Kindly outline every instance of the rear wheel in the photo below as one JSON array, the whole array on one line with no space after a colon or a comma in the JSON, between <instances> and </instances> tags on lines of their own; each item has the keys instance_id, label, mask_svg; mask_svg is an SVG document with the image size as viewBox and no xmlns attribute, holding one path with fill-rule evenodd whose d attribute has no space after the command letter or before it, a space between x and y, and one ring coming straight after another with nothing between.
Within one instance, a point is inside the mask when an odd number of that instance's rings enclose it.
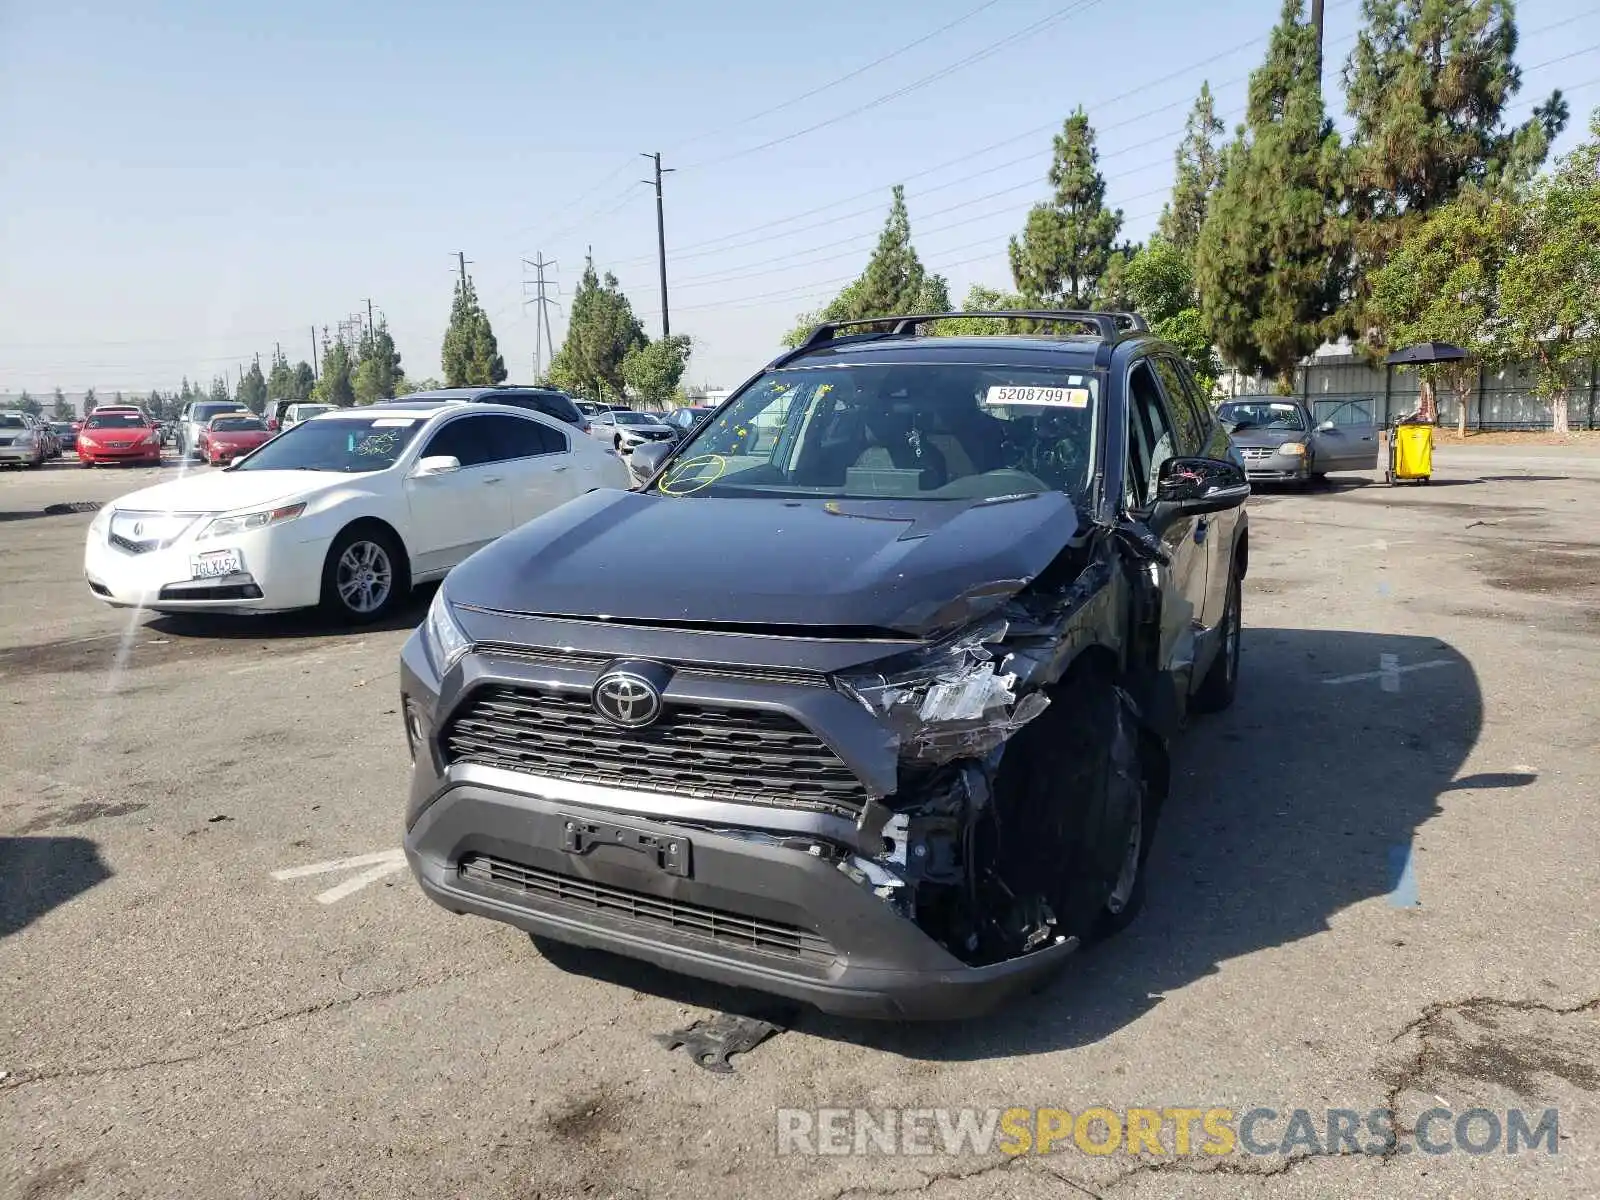
<instances>
[{"instance_id":1,"label":"rear wheel","mask_svg":"<svg viewBox=\"0 0 1600 1200\"><path fill-rule=\"evenodd\" d=\"M1242 584L1235 569L1230 577L1219 637L1221 641L1216 656L1191 701L1191 706L1197 711L1205 713L1222 711L1232 705L1236 696L1242 623Z\"/></svg>"},{"instance_id":2,"label":"rear wheel","mask_svg":"<svg viewBox=\"0 0 1600 1200\"><path fill-rule=\"evenodd\" d=\"M376 525L359 525L342 531L330 548L324 564L320 605L329 616L346 623L360 624L379 620L401 603L410 590L410 582L402 550L397 540L388 530Z\"/></svg>"}]
</instances>

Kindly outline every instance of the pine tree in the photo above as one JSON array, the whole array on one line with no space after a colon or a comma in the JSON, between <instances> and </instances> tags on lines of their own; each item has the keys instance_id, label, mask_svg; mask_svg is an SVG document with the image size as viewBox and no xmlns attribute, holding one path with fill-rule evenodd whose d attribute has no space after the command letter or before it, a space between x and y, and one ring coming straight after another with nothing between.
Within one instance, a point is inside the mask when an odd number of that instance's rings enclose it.
<instances>
[{"instance_id":1,"label":"pine tree","mask_svg":"<svg viewBox=\"0 0 1600 1200\"><path fill-rule=\"evenodd\" d=\"M294 374L280 348L275 351L271 367L266 379L268 400L288 400L299 399L295 391L295 379Z\"/></svg>"},{"instance_id":2,"label":"pine tree","mask_svg":"<svg viewBox=\"0 0 1600 1200\"><path fill-rule=\"evenodd\" d=\"M59 386L54 389L53 396L53 414L56 420L69 420L74 416L74 411L71 405L67 400L61 388Z\"/></svg>"},{"instance_id":3,"label":"pine tree","mask_svg":"<svg viewBox=\"0 0 1600 1200\"><path fill-rule=\"evenodd\" d=\"M210 401L225 402L232 400L228 389L226 379L221 376L214 376L211 385L208 397Z\"/></svg>"},{"instance_id":4,"label":"pine tree","mask_svg":"<svg viewBox=\"0 0 1600 1200\"><path fill-rule=\"evenodd\" d=\"M948 282L943 276L927 273L913 245L903 185L895 185L892 190L891 207L878 242L861 276L848 285L820 312L802 315L784 340L787 345L797 345L818 324L828 321L857 320L878 316L944 312L950 310Z\"/></svg>"},{"instance_id":5,"label":"pine tree","mask_svg":"<svg viewBox=\"0 0 1600 1200\"><path fill-rule=\"evenodd\" d=\"M1302 0L1284 0L1281 23L1273 30L1265 62L1250 77L1247 122L1223 152L1223 181L1211 200L1195 256L1195 277L1206 325L1226 361L1247 372L1271 372L1285 390L1291 388L1296 363L1319 345L1333 325L1341 296L1344 257L1343 228L1335 208L1342 165L1339 141L1322 107L1315 31L1302 22Z\"/></svg>"},{"instance_id":6,"label":"pine tree","mask_svg":"<svg viewBox=\"0 0 1600 1200\"><path fill-rule=\"evenodd\" d=\"M468 277L456 284L449 325L444 340L441 357L448 387L498 385L507 378L507 371L488 318L481 306L472 279Z\"/></svg>"},{"instance_id":7,"label":"pine tree","mask_svg":"<svg viewBox=\"0 0 1600 1200\"><path fill-rule=\"evenodd\" d=\"M91 386L86 390L83 402L83 416L86 418L95 411L98 403L95 389Z\"/></svg>"},{"instance_id":8,"label":"pine tree","mask_svg":"<svg viewBox=\"0 0 1600 1200\"><path fill-rule=\"evenodd\" d=\"M646 346L649 342L616 278L608 272L602 280L589 256L572 301L566 339L550 364L549 381L585 398L600 402L619 399L624 393L626 382L622 367L629 354Z\"/></svg>"},{"instance_id":9,"label":"pine tree","mask_svg":"<svg viewBox=\"0 0 1600 1200\"><path fill-rule=\"evenodd\" d=\"M393 398L404 381L400 357L385 321L380 321L374 330L363 333L358 350L358 361L354 372L353 385L356 404L369 404L381 399Z\"/></svg>"},{"instance_id":10,"label":"pine tree","mask_svg":"<svg viewBox=\"0 0 1600 1200\"><path fill-rule=\"evenodd\" d=\"M1053 159L1047 178L1055 190L1052 202L1037 205L1029 212L1021 238L1012 238L1009 247L1010 266L1017 290L1033 302L1082 309L1092 306L1101 293L1103 279L1113 259L1123 218L1121 211L1105 208L1105 180L1098 170L1094 134L1081 107L1065 120L1062 133L1055 137Z\"/></svg>"},{"instance_id":11,"label":"pine tree","mask_svg":"<svg viewBox=\"0 0 1600 1200\"><path fill-rule=\"evenodd\" d=\"M352 378L353 365L349 350L344 341L336 339L325 348L322 361L320 378L313 389L312 398L319 402L341 407L349 407L355 402Z\"/></svg>"},{"instance_id":12,"label":"pine tree","mask_svg":"<svg viewBox=\"0 0 1600 1200\"><path fill-rule=\"evenodd\" d=\"M1567 106L1558 91L1521 126L1508 130L1503 121L1506 106L1522 85L1514 59L1517 37L1511 0L1363 0L1365 23L1344 70L1347 109L1356 122L1348 154L1351 216L1355 247L1355 306L1351 324L1360 331L1367 320L1360 311L1370 294L1368 280L1417 223L1468 185L1521 185L1532 179L1567 118Z\"/></svg>"},{"instance_id":13,"label":"pine tree","mask_svg":"<svg viewBox=\"0 0 1600 1200\"><path fill-rule=\"evenodd\" d=\"M1159 231L1166 244L1192 259L1205 218L1210 198L1221 182L1221 157L1218 140L1224 133L1225 125L1215 114L1214 101L1207 82L1203 85L1186 124L1184 137L1175 151L1175 180L1171 199L1161 212Z\"/></svg>"},{"instance_id":14,"label":"pine tree","mask_svg":"<svg viewBox=\"0 0 1600 1200\"><path fill-rule=\"evenodd\" d=\"M297 362L293 370L293 389L286 398L302 401L311 400L317 382L315 369L309 362L302 360Z\"/></svg>"},{"instance_id":15,"label":"pine tree","mask_svg":"<svg viewBox=\"0 0 1600 1200\"><path fill-rule=\"evenodd\" d=\"M267 384L259 363L259 359L255 359L248 370L241 375L235 394L235 401L255 413L260 414L265 410L267 398Z\"/></svg>"}]
</instances>

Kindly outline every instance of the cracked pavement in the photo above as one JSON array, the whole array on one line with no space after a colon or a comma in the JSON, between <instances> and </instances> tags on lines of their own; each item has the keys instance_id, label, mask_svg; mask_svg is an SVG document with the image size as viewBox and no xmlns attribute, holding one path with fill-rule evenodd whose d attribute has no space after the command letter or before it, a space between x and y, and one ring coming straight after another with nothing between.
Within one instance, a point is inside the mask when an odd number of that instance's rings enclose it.
<instances>
[{"instance_id":1,"label":"cracked pavement","mask_svg":"<svg viewBox=\"0 0 1600 1200\"><path fill-rule=\"evenodd\" d=\"M1600 534L1600 453L1584 448L1442 449L1434 485L1392 490L1347 479L1328 492L1254 497L1241 698L1229 714L1197 721L1178 747L1173 789L1152 856L1149 908L1124 935L1080 955L1045 989L989 1018L953 1027L857 1024L806 1012L719 1077L654 1044L653 1035L751 1000L599 955L541 953L509 928L444 914L394 872L331 904L316 899L355 870L275 881L273 872L397 847L406 772L394 666L407 621L350 634L296 618L256 622L132 619L94 604L80 582L86 514L47 508L109 498L147 481L133 473L60 469L0 477L0 1022L0 1196L410 1196L425 1193L549 1200L750 1196L780 1188L798 1200L1098 1197L1102 1199L1572 1197L1600 1195L1600 808ZM1094 1106L1394 1109L1403 1134L1432 1108L1560 1110L1558 1152L1133 1158L1129 1155L777 1156L775 1109ZM1385 673L1382 655L1435 668ZM1417 903L1396 884L1407 859Z\"/></svg>"}]
</instances>

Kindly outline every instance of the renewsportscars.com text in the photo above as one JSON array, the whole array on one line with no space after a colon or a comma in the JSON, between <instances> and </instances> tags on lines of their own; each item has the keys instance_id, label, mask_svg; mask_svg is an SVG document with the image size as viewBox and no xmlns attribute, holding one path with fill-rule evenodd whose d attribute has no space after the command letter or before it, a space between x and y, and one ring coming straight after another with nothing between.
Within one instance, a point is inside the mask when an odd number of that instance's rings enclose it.
<instances>
[{"instance_id":1,"label":"renewsportscars.com text","mask_svg":"<svg viewBox=\"0 0 1600 1200\"><path fill-rule=\"evenodd\" d=\"M776 1147L778 1155L985 1155L996 1151L1010 1156L1072 1152L1101 1156L1118 1154L1168 1156L1402 1154L1557 1154L1559 1111L1469 1109L1458 1113L1442 1107L1424 1111L1409 1130L1400 1127L1392 1110L1169 1107L1091 1107L1075 1111L1061 1108L779 1109L776 1114Z\"/></svg>"}]
</instances>

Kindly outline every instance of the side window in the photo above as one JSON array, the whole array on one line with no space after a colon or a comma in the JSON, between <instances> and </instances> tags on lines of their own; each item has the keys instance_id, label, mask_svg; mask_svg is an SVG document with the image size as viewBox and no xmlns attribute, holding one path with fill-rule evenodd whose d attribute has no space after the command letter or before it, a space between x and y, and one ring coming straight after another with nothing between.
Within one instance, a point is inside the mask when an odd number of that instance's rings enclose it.
<instances>
[{"instance_id":1,"label":"side window","mask_svg":"<svg viewBox=\"0 0 1600 1200\"><path fill-rule=\"evenodd\" d=\"M1178 364L1169 357L1159 356L1152 360L1162 383L1176 431L1179 453L1186 456L1196 456L1202 453L1206 438Z\"/></svg>"},{"instance_id":2,"label":"side window","mask_svg":"<svg viewBox=\"0 0 1600 1200\"><path fill-rule=\"evenodd\" d=\"M565 452L568 448L565 437L538 420L498 414L476 418L495 448L495 460L528 458L546 454Z\"/></svg>"},{"instance_id":3,"label":"side window","mask_svg":"<svg viewBox=\"0 0 1600 1200\"><path fill-rule=\"evenodd\" d=\"M506 456L500 452L486 426L492 416L462 416L450 422L433 434L421 457L449 456L458 459L463 469L499 460Z\"/></svg>"},{"instance_id":4,"label":"side window","mask_svg":"<svg viewBox=\"0 0 1600 1200\"><path fill-rule=\"evenodd\" d=\"M1208 443L1214 431L1215 417L1213 406L1197 382L1190 365L1180 360L1176 362L1188 396L1198 419L1202 440Z\"/></svg>"},{"instance_id":5,"label":"side window","mask_svg":"<svg viewBox=\"0 0 1600 1200\"><path fill-rule=\"evenodd\" d=\"M1128 375L1127 394L1129 429L1129 459L1125 498L1131 508L1142 508L1153 503L1161 465L1175 453L1174 432L1163 403L1161 393L1149 361L1136 363Z\"/></svg>"}]
</instances>

